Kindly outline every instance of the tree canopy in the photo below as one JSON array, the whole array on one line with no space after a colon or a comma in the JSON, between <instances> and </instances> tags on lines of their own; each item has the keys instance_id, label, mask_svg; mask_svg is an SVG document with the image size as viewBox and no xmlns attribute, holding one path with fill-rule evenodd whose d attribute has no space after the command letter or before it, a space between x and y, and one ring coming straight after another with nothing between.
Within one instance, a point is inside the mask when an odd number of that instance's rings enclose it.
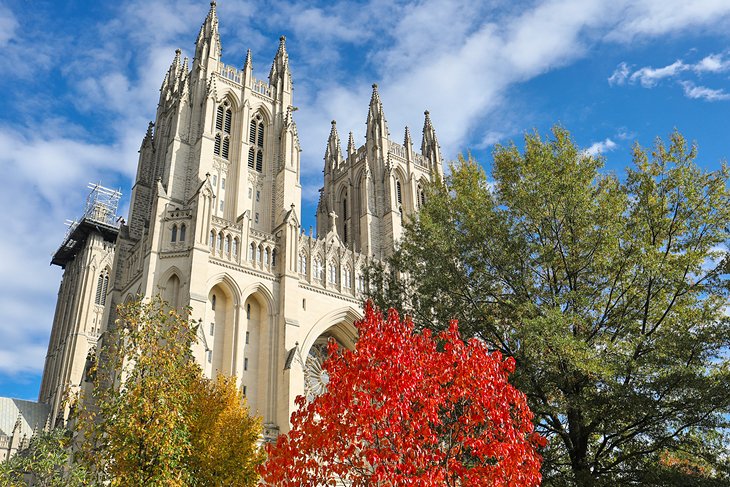
<instances>
[{"instance_id":1,"label":"tree canopy","mask_svg":"<svg viewBox=\"0 0 730 487\"><path fill-rule=\"evenodd\" d=\"M157 297L150 301L120 306L114 328L105 336L98 366L92 372L93 394L81 400L75 417L78 449L77 460L95 474L97 482L104 485L181 485L257 485L256 468L263 458L256 445L261 429L260 418L251 418L234 378L220 377L213 381L206 379L191 353L191 345L196 339L197 328L190 323L186 314L181 314Z\"/></svg>"},{"instance_id":2,"label":"tree canopy","mask_svg":"<svg viewBox=\"0 0 730 487\"><path fill-rule=\"evenodd\" d=\"M298 410L291 416L292 430L267 447L269 458L260 470L265 484L281 486L320 485L342 480L352 486L379 485L464 486L473 485L513 486L539 486L540 457L536 452L537 445L544 444L544 439L533 432L532 417L524 395L508 383L508 377L514 370L514 360L490 351L477 339L462 341L455 321L440 334L414 333L414 324L408 319L402 321L393 309L386 319L368 303L363 321L358 323L359 338L354 350L339 350L334 340L329 343L329 357L322 366L330 378L326 391L309 402L303 395L297 398Z\"/></svg>"},{"instance_id":3,"label":"tree canopy","mask_svg":"<svg viewBox=\"0 0 730 487\"><path fill-rule=\"evenodd\" d=\"M27 448L18 452L7 461L0 462L0 485L7 487L24 487L32 481L32 485L42 487L84 487L90 485L90 478L87 471L80 465L70 465L70 437L69 432L63 429L54 429L50 431L41 430L32 437Z\"/></svg>"},{"instance_id":4,"label":"tree canopy","mask_svg":"<svg viewBox=\"0 0 730 487\"><path fill-rule=\"evenodd\" d=\"M546 485L709 485L728 480L727 431L730 408L730 372L727 359L730 330L726 313L728 288L726 252L730 219L727 166L708 173L695 164L696 148L675 132L667 144L659 139L651 151L635 145L632 165L623 177L601 172L603 160L578 149L567 131L557 126L546 140L536 134L526 135L523 151L513 144L495 147L491 182L476 161L459 159L444 182L432 186L416 220L408 223L401 247L386 265L369 269L372 298L381 306L401 305L422 325L435 329L456 317L464 334L474 336L518 363L512 380L528 397L539 432L549 438L543 469Z\"/></svg>"}]
</instances>

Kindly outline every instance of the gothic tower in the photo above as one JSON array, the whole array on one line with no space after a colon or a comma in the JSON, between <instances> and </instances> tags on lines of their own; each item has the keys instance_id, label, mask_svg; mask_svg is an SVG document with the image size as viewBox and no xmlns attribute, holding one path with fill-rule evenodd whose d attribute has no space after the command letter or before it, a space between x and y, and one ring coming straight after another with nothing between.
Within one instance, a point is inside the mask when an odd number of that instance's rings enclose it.
<instances>
[{"instance_id":1,"label":"gothic tower","mask_svg":"<svg viewBox=\"0 0 730 487\"><path fill-rule=\"evenodd\" d=\"M404 141L402 145L391 140L377 84L374 84L367 119L366 140L364 145L356 149L351 131L349 137L346 158L342 154L336 122L332 120L332 126L324 158L324 181L317 212L317 229L326 232L334 229L343 243L356 251L381 260L391 254L402 233L405 219L413 215L425 200L425 188L428 183L443 179L440 150L428 111L425 116L421 154L414 151L409 128L405 128Z\"/></svg>"},{"instance_id":2,"label":"gothic tower","mask_svg":"<svg viewBox=\"0 0 730 487\"><path fill-rule=\"evenodd\" d=\"M300 145L292 108L293 86L285 38L281 37L266 81L254 78L252 53L247 51L241 69L222 63L216 4L212 4L196 40L194 60L182 59L178 49L162 83L155 120L149 126L140 146L137 174L132 189L129 220L119 228L101 332L114 326L115 305L160 294L173 307L190 306L200 334L192 352L210 378L218 374L235 375L254 411L263 416L267 438L288 429L296 395L313 395L321 391L326 380L319 368L327 339L336 339L342 346L353 347L357 335L353 322L360 316L365 287L364 268L372 259L388 256L401 232L403 219L416 211L426 182L442 177L440 151L427 115L422 155L414 153L407 130L405 146L390 141L380 96L374 87L368 118L367 144L356 150L351 136L344 159L334 121L325 156L325 181L317 217L318 236L301 232Z\"/></svg>"},{"instance_id":3,"label":"gothic tower","mask_svg":"<svg viewBox=\"0 0 730 487\"><path fill-rule=\"evenodd\" d=\"M83 216L79 220L72 223L62 244L54 254L51 263L63 267L63 275L59 290L54 318L38 401L50 406L52 425L58 420L65 420L68 415L68 395L79 391L88 355L93 355L104 322L103 318L107 305L107 294L110 287L111 272L114 256L114 243L117 237L119 225L116 212L121 193L98 185L90 185L91 190Z\"/></svg>"}]
</instances>

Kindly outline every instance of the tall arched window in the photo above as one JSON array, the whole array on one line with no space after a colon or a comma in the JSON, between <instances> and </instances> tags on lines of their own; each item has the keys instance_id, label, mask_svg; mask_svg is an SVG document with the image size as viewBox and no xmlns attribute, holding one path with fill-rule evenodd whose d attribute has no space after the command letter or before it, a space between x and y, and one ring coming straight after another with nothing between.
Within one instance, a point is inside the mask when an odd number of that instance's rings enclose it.
<instances>
[{"instance_id":1,"label":"tall arched window","mask_svg":"<svg viewBox=\"0 0 730 487\"><path fill-rule=\"evenodd\" d=\"M172 227L171 238L171 242L175 243L177 240L178 227L175 223Z\"/></svg>"},{"instance_id":2,"label":"tall arched window","mask_svg":"<svg viewBox=\"0 0 730 487\"><path fill-rule=\"evenodd\" d=\"M248 257L249 261L254 262L255 258L255 251L256 247L254 243L251 243L249 247L249 255Z\"/></svg>"},{"instance_id":3,"label":"tall arched window","mask_svg":"<svg viewBox=\"0 0 730 487\"><path fill-rule=\"evenodd\" d=\"M344 288L349 289L351 288L351 284L352 274L351 270L348 266L344 271L343 284Z\"/></svg>"},{"instance_id":4,"label":"tall arched window","mask_svg":"<svg viewBox=\"0 0 730 487\"><path fill-rule=\"evenodd\" d=\"M233 256L235 259L238 255L238 252L239 242L238 238L234 238L233 242L232 246L233 244L232 250Z\"/></svg>"},{"instance_id":5,"label":"tall arched window","mask_svg":"<svg viewBox=\"0 0 730 487\"><path fill-rule=\"evenodd\" d=\"M332 284L336 284L337 280L337 269L335 263L336 262L330 262L329 265L329 283Z\"/></svg>"},{"instance_id":6,"label":"tall arched window","mask_svg":"<svg viewBox=\"0 0 730 487\"><path fill-rule=\"evenodd\" d=\"M232 110L229 101L225 100L222 104L218 106L216 114L216 122L215 127L216 131L214 147L214 154L220 156L225 159L229 158L230 139L232 126Z\"/></svg>"},{"instance_id":7,"label":"tall arched window","mask_svg":"<svg viewBox=\"0 0 730 487\"><path fill-rule=\"evenodd\" d=\"M255 114L250 123L249 134L249 142L248 167L262 173L263 167L264 133L264 121L260 113Z\"/></svg>"},{"instance_id":8,"label":"tall arched window","mask_svg":"<svg viewBox=\"0 0 730 487\"><path fill-rule=\"evenodd\" d=\"M324 277L324 267L322 263L322 261L320 257L316 257L314 261L314 270L313 268L315 280L316 279L322 280Z\"/></svg>"},{"instance_id":9,"label":"tall arched window","mask_svg":"<svg viewBox=\"0 0 730 487\"><path fill-rule=\"evenodd\" d=\"M186 226L185 224L181 224L180 229L180 236L179 238L180 242L184 242L186 237Z\"/></svg>"},{"instance_id":10,"label":"tall arched window","mask_svg":"<svg viewBox=\"0 0 730 487\"><path fill-rule=\"evenodd\" d=\"M425 192L422 186L419 184L417 188L418 199L419 207L425 205Z\"/></svg>"},{"instance_id":11,"label":"tall arched window","mask_svg":"<svg viewBox=\"0 0 730 487\"><path fill-rule=\"evenodd\" d=\"M396 184L396 192L397 202L399 205L402 204L402 192L400 180L399 182L397 179Z\"/></svg>"},{"instance_id":12,"label":"tall arched window","mask_svg":"<svg viewBox=\"0 0 730 487\"><path fill-rule=\"evenodd\" d=\"M215 232L216 231L211 230L210 235L209 242L209 246L212 248L214 248L216 235Z\"/></svg>"},{"instance_id":13,"label":"tall arched window","mask_svg":"<svg viewBox=\"0 0 730 487\"><path fill-rule=\"evenodd\" d=\"M299 273L303 275L306 275L307 269L307 258L306 254L303 253L299 255Z\"/></svg>"},{"instance_id":14,"label":"tall arched window","mask_svg":"<svg viewBox=\"0 0 730 487\"><path fill-rule=\"evenodd\" d=\"M95 298L95 304L99 305L104 306L105 304L109 281L109 269L104 269L100 274L97 281L97 288Z\"/></svg>"}]
</instances>

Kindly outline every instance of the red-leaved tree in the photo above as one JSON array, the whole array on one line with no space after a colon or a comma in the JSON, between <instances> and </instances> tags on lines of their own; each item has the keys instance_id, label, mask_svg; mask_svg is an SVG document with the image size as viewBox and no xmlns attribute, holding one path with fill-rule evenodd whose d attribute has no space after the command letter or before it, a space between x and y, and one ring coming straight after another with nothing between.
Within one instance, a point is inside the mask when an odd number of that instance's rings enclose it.
<instances>
[{"instance_id":1,"label":"red-leaved tree","mask_svg":"<svg viewBox=\"0 0 730 487\"><path fill-rule=\"evenodd\" d=\"M524 395L508 383L508 376L515 368L514 360L488 351L485 345L477 340L461 341L455 320L447 331L434 336L427 330L417 334L409 318L401 321L396 311L391 309L386 320L379 311L366 303L364 319L358 323L359 338L355 350L339 350L334 342L329 343L329 357L323 364L330 378L326 391L309 403L302 395L296 399L299 409L293 414L291 431L267 447L268 461L259 469L266 484L279 486L332 485L341 480L353 486L375 485L452 486L539 486L541 458L536 449L545 444L545 439L533 432L532 417Z\"/></svg>"}]
</instances>

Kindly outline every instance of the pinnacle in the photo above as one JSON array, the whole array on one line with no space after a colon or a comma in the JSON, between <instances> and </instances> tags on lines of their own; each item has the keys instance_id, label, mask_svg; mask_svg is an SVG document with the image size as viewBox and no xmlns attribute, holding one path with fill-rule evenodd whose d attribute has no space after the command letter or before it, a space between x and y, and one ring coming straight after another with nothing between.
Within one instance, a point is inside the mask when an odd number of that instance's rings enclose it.
<instances>
[{"instance_id":1,"label":"pinnacle","mask_svg":"<svg viewBox=\"0 0 730 487\"><path fill-rule=\"evenodd\" d=\"M370 106L371 104L371 109L374 104L382 105L380 101L378 89L378 84L373 82L372 87L373 89L371 97Z\"/></svg>"},{"instance_id":2,"label":"pinnacle","mask_svg":"<svg viewBox=\"0 0 730 487\"><path fill-rule=\"evenodd\" d=\"M282 35L281 35L279 39L280 42L278 51L281 52L285 52L286 50L286 36Z\"/></svg>"},{"instance_id":3,"label":"pinnacle","mask_svg":"<svg viewBox=\"0 0 730 487\"><path fill-rule=\"evenodd\" d=\"M430 113L427 109L424 112L425 117L424 124L424 129L423 127L424 132L428 130L433 130L433 129L430 117Z\"/></svg>"}]
</instances>

